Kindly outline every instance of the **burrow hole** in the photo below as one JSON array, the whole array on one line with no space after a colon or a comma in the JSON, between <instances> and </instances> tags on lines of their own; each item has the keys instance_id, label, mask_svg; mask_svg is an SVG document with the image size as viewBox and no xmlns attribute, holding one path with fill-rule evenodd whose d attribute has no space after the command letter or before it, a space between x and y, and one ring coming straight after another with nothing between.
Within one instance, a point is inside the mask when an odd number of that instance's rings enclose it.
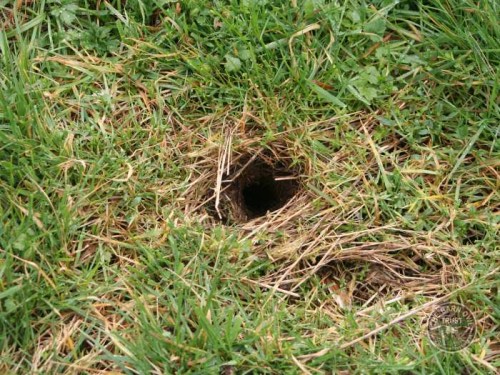
<instances>
[{"instance_id":1,"label":"burrow hole","mask_svg":"<svg viewBox=\"0 0 500 375\"><path fill-rule=\"evenodd\" d=\"M248 156L240 159L237 164L231 166L231 174L223 176L222 194L225 199L221 200L221 212L225 212L221 220L227 222L235 221L242 222L263 216L270 212L280 209L298 192L300 186L298 170L289 167L284 161L274 161L269 158L252 158Z\"/></svg>"}]
</instances>

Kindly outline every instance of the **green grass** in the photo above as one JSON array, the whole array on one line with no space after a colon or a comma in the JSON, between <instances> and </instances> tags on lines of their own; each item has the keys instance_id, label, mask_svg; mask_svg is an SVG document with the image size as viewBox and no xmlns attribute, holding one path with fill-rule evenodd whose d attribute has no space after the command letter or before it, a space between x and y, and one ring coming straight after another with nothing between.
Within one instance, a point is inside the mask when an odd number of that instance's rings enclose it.
<instances>
[{"instance_id":1,"label":"green grass","mask_svg":"<svg viewBox=\"0 0 500 375\"><path fill-rule=\"evenodd\" d=\"M312 373L492 373L500 366L498 270L499 262L499 120L500 5L494 0L380 1L184 1L0 0L0 373L8 373L240 373ZM282 212L245 223L229 222L226 226L211 217L206 199L215 191L219 157L224 149L236 157L264 149L286 159L302 173L300 194ZM434 307L444 301L464 303L474 314L478 332L471 345L456 354L437 350L429 341L424 326Z\"/></svg>"}]
</instances>

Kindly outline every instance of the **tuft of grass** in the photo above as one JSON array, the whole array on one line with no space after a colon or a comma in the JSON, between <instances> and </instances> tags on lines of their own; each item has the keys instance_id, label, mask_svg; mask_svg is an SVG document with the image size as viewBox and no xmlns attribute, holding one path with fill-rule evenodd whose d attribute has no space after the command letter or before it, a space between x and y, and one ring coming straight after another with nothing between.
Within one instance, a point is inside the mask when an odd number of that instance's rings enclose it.
<instances>
[{"instance_id":1,"label":"tuft of grass","mask_svg":"<svg viewBox=\"0 0 500 375\"><path fill-rule=\"evenodd\" d=\"M497 2L485 0L389 1L244 1L214 2L202 0L175 2L156 0L102 1L80 0L0 1L0 373L401 373L494 373L500 365L498 355L499 158L498 154L500 31ZM225 225L212 216L215 199L231 214L231 200L224 194L222 179L231 178L238 161L261 153L300 172L300 190L283 208L248 221L230 220ZM456 354L437 350L426 335L427 318L436 306L446 301L463 303L474 313L478 332L471 345Z\"/></svg>"}]
</instances>

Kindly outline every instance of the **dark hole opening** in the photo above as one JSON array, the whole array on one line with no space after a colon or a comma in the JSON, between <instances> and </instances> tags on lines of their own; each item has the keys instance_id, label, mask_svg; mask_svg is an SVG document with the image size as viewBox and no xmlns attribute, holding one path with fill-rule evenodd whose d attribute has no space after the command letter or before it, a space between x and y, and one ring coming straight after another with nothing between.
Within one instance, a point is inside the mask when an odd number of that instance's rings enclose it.
<instances>
[{"instance_id":1,"label":"dark hole opening","mask_svg":"<svg viewBox=\"0 0 500 375\"><path fill-rule=\"evenodd\" d=\"M235 188L239 190L239 200L239 206L249 219L265 215L269 211L274 211L284 206L296 193L298 189L298 182L295 175L282 165L278 164L273 166L261 160L257 160L249 166L236 182Z\"/></svg>"},{"instance_id":2,"label":"dark hole opening","mask_svg":"<svg viewBox=\"0 0 500 375\"><path fill-rule=\"evenodd\" d=\"M235 221L242 222L265 215L281 208L299 191L299 177L297 171L288 167L283 160L276 161L269 158L258 158L249 164L247 162L251 156L240 158L238 165L233 165L230 174L223 177L227 182L222 185L226 193L222 196L228 199L220 202L220 210L223 216L219 219L228 223Z\"/></svg>"},{"instance_id":3,"label":"dark hole opening","mask_svg":"<svg viewBox=\"0 0 500 375\"><path fill-rule=\"evenodd\" d=\"M260 177L257 181L250 182L242 191L243 201L247 210L255 216L265 215L268 210L273 210L274 208L278 208L285 199L285 197L280 197L280 181L275 181L272 175L265 175Z\"/></svg>"}]
</instances>

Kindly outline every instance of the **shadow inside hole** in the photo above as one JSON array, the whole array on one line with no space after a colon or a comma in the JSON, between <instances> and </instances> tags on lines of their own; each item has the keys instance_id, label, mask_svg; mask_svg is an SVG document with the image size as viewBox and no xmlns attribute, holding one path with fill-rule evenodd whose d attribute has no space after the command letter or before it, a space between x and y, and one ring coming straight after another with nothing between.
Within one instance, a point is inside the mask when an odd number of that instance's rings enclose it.
<instances>
[{"instance_id":1,"label":"shadow inside hole","mask_svg":"<svg viewBox=\"0 0 500 375\"><path fill-rule=\"evenodd\" d=\"M297 170L288 167L283 160L274 161L270 158L259 158L248 164L251 154L242 158L232 166L229 174L223 176L222 191L218 212L213 206L208 206L208 212L216 219L228 224L236 222L244 222L265 215L269 212L275 211L283 207L299 190L300 184Z\"/></svg>"},{"instance_id":2,"label":"shadow inside hole","mask_svg":"<svg viewBox=\"0 0 500 375\"><path fill-rule=\"evenodd\" d=\"M276 194L276 190L271 180L266 180L252 184L246 187L243 191L243 197L246 208L250 211L255 213L256 215L265 214L268 210L272 208L278 198Z\"/></svg>"},{"instance_id":3,"label":"shadow inside hole","mask_svg":"<svg viewBox=\"0 0 500 375\"><path fill-rule=\"evenodd\" d=\"M254 167L253 173L249 173L252 177L243 181L241 193L243 208L249 218L259 217L264 215L269 211L273 211L278 209L285 205L289 199L293 197L297 190L297 182L294 180L281 180L269 165L261 165L256 168Z\"/></svg>"}]
</instances>

